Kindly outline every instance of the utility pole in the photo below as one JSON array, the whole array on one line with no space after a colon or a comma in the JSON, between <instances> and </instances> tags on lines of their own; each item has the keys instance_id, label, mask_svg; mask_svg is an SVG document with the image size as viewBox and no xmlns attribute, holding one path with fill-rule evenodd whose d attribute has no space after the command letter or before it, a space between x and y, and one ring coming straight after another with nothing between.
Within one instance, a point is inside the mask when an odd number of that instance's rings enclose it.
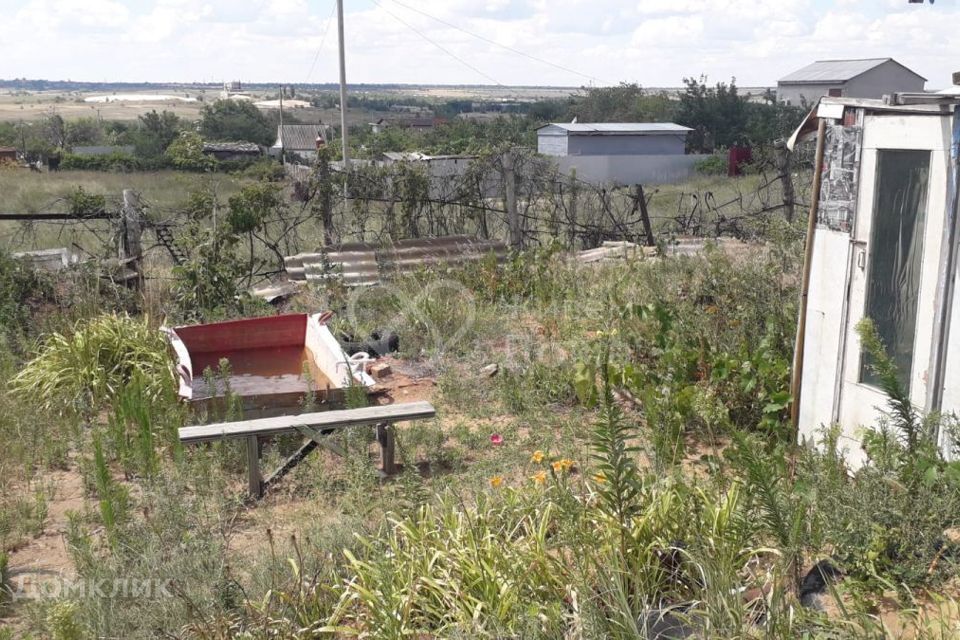
<instances>
[{"instance_id":1,"label":"utility pole","mask_svg":"<svg viewBox=\"0 0 960 640\"><path fill-rule=\"evenodd\" d=\"M346 80L345 59L344 26L343 0L337 0L338 28L339 58L340 97L341 117L341 137L343 168L345 175L349 175L349 163L348 138L346 112L347 106Z\"/></svg>"},{"instance_id":2,"label":"utility pole","mask_svg":"<svg viewBox=\"0 0 960 640\"><path fill-rule=\"evenodd\" d=\"M279 104L279 130L280 152L281 165L285 165L284 141L283 138L283 94L284 92L283 85L280 85Z\"/></svg>"}]
</instances>

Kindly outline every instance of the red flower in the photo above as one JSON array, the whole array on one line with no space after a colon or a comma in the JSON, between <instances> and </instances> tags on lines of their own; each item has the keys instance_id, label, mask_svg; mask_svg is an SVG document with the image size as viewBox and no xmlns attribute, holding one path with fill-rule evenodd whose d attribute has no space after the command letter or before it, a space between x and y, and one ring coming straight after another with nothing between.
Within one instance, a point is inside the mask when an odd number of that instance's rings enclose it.
<instances>
[{"instance_id":1,"label":"red flower","mask_svg":"<svg viewBox=\"0 0 960 640\"><path fill-rule=\"evenodd\" d=\"M495 446L503 445L503 437L499 434L495 433L490 436L491 443Z\"/></svg>"}]
</instances>

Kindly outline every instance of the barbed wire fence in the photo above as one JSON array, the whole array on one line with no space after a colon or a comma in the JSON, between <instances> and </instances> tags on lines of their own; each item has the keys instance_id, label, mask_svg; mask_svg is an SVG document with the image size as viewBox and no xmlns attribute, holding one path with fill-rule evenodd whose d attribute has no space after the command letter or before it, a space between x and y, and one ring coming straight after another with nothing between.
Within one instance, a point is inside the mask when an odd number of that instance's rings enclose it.
<instances>
[{"instance_id":1,"label":"barbed wire fence","mask_svg":"<svg viewBox=\"0 0 960 640\"><path fill-rule=\"evenodd\" d=\"M284 257L303 252L338 249L353 242L387 246L400 240L448 236L465 236L505 242L519 249L557 243L569 249L589 249L611 240L651 244L651 240L668 243L679 237L733 237L743 239L762 238L773 222L806 216L812 181L812 148L803 147L787 157L782 148L759 152L742 178L700 177L675 185L631 185L597 184L560 171L554 162L527 149L513 149L463 160L452 170L431 170L424 162L356 163L347 175L336 164L288 165L289 179L283 189L289 194L250 231L251 249L261 255L257 276L263 279L283 271ZM167 254L174 266L186 260L184 222L193 214L182 208L164 209L139 199L143 231L153 234L152 241L144 244L144 252ZM117 245L123 219L121 199L117 198L95 216L55 214L63 219L27 221L13 231L23 242L43 223L82 227L108 247ZM222 224L227 215L227 203L214 204L212 225Z\"/></svg>"},{"instance_id":2,"label":"barbed wire fence","mask_svg":"<svg viewBox=\"0 0 960 640\"><path fill-rule=\"evenodd\" d=\"M528 150L511 150L512 157L508 166L506 153L494 153L474 159L465 170L453 174L432 173L424 163L402 161L389 165L359 164L347 176L337 170L328 173L337 184L325 191L332 193L325 218L334 227L324 233L333 247L352 242L387 243L410 238L462 235L510 241L512 224L519 226L520 245L528 247L556 241L574 249L592 248L607 240L647 241L645 217L659 240L678 236L755 238L762 235L767 224L776 219L792 219L809 207L812 155L806 149L787 157L780 149L762 153L747 169L746 177L735 179L702 177L679 185L629 185L597 184L560 171L553 162ZM294 169L294 192L305 194L304 202L311 203L309 195L325 189L314 184L316 170L300 166ZM513 197L506 191L511 180Z\"/></svg>"}]
</instances>

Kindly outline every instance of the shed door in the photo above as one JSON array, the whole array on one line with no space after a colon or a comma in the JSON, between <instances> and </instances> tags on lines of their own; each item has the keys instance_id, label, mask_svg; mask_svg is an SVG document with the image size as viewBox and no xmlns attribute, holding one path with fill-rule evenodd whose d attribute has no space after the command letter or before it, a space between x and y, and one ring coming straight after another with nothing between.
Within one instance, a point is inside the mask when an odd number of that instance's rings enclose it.
<instances>
[{"instance_id":1,"label":"shed door","mask_svg":"<svg viewBox=\"0 0 960 640\"><path fill-rule=\"evenodd\" d=\"M902 382L916 407L924 406L933 324L934 304L945 198L946 159L941 118L930 116L874 116L865 118L858 214L852 233L853 253L842 382L840 393L840 422L846 427L876 425L887 400L869 366L869 357L862 353L856 326L865 316L872 319L889 353L897 365Z\"/></svg>"}]
</instances>

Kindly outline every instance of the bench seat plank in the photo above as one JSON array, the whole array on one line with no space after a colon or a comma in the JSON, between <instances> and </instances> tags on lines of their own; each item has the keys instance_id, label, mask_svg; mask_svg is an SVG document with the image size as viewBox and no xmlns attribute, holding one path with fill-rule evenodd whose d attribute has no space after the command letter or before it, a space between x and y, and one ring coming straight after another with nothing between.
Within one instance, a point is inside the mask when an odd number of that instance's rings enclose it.
<instances>
[{"instance_id":1,"label":"bench seat plank","mask_svg":"<svg viewBox=\"0 0 960 640\"><path fill-rule=\"evenodd\" d=\"M237 438L252 436L272 436L293 433L298 433L298 427L308 427L318 430L328 430L381 423L432 418L436 415L436 410L429 401L416 402L367 407L356 409L325 411L289 416L282 416L242 421L183 427L179 429L179 440L186 444L208 442L222 439Z\"/></svg>"}]
</instances>

